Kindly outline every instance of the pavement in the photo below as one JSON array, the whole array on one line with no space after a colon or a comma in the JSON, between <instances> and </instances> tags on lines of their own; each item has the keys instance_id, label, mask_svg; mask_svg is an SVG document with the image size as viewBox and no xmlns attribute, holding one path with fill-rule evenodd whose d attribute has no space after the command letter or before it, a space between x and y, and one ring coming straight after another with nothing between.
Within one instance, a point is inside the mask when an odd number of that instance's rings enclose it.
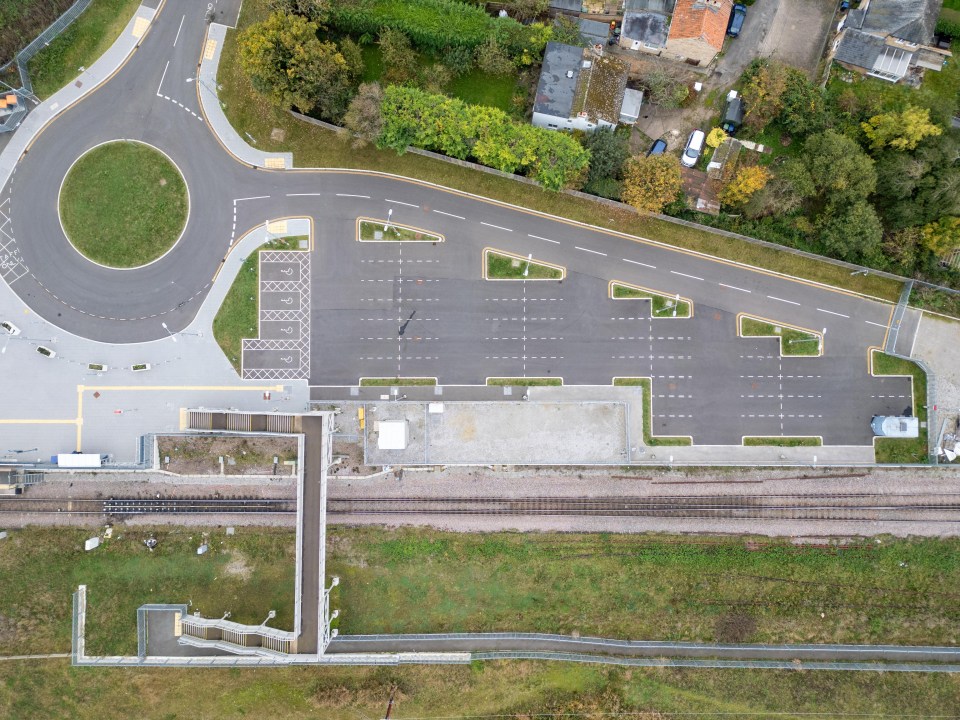
<instances>
[{"instance_id":1,"label":"pavement","mask_svg":"<svg viewBox=\"0 0 960 720\"><path fill-rule=\"evenodd\" d=\"M205 8L183 0L168 0L156 11L144 5L116 44L80 78L31 114L0 156L0 179L10 175L0 195L4 316L25 320L24 336L53 340L58 357L50 362L21 338L11 342L7 362L15 358L17 377L74 362L70 375L90 378L86 363L99 362L125 370L89 384L144 386L143 376L190 388L240 386L209 337L209 324L240 260L271 218L313 218L313 245L298 288L261 289L262 307L297 299L310 324L300 319L301 346L276 348L261 316L262 343L254 347L243 377L269 384L284 410L304 402L304 380L315 386L354 386L360 377L428 376L443 386L481 386L487 377L560 377L566 385L609 385L613 377L652 377L653 432L689 436L699 445L738 444L745 435L814 435L833 447L870 446L869 418L909 407L909 384L900 378L874 379L866 373L867 348L883 345L891 317L891 305L619 233L594 228L417 181L373 172L293 169L290 154L261 153L231 130L215 96L215 71L226 28L204 23ZM56 212L59 179L90 146L120 137L162 148L180 168L190 192L191 212L183 237L169 254L140 269L114 270L90 264L66 241ZM85 413L108 405L62 389L73 384L57 373L49 385L16 387L15 415L57 420L42 429L60 446L79 445L79 399ZM820 358L780 357L776 338L736 338L736 317L740 312L825 333L825 351ZM562 282L492 282L481 279L482 250L489 247L557 264L568 273ZM608 284L613 279L692 299L695 314L689 319L651 318L648 300L610 300ZM422 228L446 237L439 243L361 243L355 238L359 216ZM174 406L218 402L210 391L171 393L168 408L137 397L144 422L125 424L130 430L172 426ZM37 424L11 427L10 448L29 448ZM229 24L240 3L221 0L215 10ZM103 442L116 445L116 428L98 417ZM135 375L131 367L149 361L151 372Z\"/></svg>"}]
</instances>

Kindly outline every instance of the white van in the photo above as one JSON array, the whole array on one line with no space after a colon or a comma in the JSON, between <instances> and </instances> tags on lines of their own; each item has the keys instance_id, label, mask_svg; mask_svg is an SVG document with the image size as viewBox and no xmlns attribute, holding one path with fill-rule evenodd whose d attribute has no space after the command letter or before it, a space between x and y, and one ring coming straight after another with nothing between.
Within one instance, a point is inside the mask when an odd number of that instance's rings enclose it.
<instances>
[{"instance_id":1,"label":"white van","mask_svg":"<svg viewBox=\"0 0 960 720\"><path fill-rule=\"evenodd\" d=\"M694 167L699 159L703 149L705 141L705 135L703 131L698 129L692 132L685 147L681 159L681 163L687 167Z\"/></svg>"}]
</instances>

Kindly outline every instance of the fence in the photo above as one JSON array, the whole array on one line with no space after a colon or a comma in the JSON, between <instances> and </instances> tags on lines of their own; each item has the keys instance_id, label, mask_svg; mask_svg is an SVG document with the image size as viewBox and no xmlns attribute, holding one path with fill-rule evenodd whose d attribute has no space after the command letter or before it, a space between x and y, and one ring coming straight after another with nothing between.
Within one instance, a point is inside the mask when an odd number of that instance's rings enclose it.
<instances>
[{"instance_id":1,"label":"fence","mask_svg":"<svg viewBox=\"0 0 960 720\"><path fill-rule=\"evenodd\" d=\"M28 111L25 100L29 98L36 100L28 70L29 63L35 55L45 48L69 26L91 4L92 0L76 0L76 2L14 57L15 58L0 68L1 73L16 64L20 80L21 88L14 90L20 100L17 110L6 116L0 124L0 132L11 132L17 128Z\"/></svg>"}]
</instances>

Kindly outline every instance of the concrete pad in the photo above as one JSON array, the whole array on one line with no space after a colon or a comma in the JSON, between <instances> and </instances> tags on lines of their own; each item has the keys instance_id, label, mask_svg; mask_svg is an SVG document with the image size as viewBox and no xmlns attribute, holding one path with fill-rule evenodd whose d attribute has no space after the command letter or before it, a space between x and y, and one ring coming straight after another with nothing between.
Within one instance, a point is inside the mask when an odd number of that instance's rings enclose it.
<instances>
[{"instance_id":1,"label":"concrete pad","mask_svg":"<svg viewBox=\"0 0 960 720\"><path fill-rule=\"evenodd\" d=\"M302 323L297 320L276 320L266 321L260 321L260 327L259 338L270 340L287 340L294 341L299 340L302 336Z\"/></svg>"},{"instance_id":2,"label":"concrete pad","mask_svg":"<svg viewBox=\"0 0 960 720\"><path fill-rule=\"evenodd\" d=\"M261 281L285 281L296 282L301 279L301 263L292 261L282 262L265 261L260 263L260 275Z\"/></svg>"},{"instance_id":3,"label":"concrete pad","mask_svg":"<svg viewBox=\"0 0 960 720\"><path fill-rule=\"evenodd\" d=\"M255 369L286 369L297 368L300 363L300 351L295 349L273 350L251 350L244 348L243 353L243 366L244 370Z\"/></svg>"},{"instance_id":4,"label":"concrete pad","mask_svg":"<svg viewBox=\"0 0 960 720\"><path fill-rule=\"evenodd\" d=\"M283 292L263 291L260 297L260 310L299 311L303 309L302 304L302 294L298 291L281 291Z\"/></svg>"}]
</instances>

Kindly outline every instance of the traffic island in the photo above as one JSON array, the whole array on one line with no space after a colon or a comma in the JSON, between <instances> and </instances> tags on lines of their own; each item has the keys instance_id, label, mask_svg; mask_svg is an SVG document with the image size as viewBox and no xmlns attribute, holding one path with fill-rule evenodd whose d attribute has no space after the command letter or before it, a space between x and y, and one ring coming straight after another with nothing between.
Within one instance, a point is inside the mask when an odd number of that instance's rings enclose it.
<instances>
[{"instance_id":1,"label":"traffic island","mask_svg":"<svg viewBox=\"0 0 960 720\"><path fill-rule=\"evenodd\" d=\"M927 376L923 369L917 364L906 359L887 354L877 349L872 349L870 353L870 367L872 376L905 376L911 378L911 393L912 407L907 411L918 418L919 432L917 438L874 437L875 458L877 463L898 464L929 463L928 449Z\"/></svg>"},{"instance_id":2,"label":"traffic island","mask_svg":"<svg viewBox=\"0 0 960 720\"><path fill-rule=\"evenodd\" d=\"M634 299L649 300L651 304L651 316L656 319L667 318L690 318L693 314L693 301L682 297L678 294L670 294L648 288L618 281L611 281L609 285L609 295L612 300L627 300Z\"/></svg>"},{"instance_id":3,"label":"traffic island","mask_svg":"<svg viewBox=\"0 0 960 720\"><path fill-rule=\"evenodd\" d=\"M437 386L437 378L417 377L395 377L391 378L379 377L360 378L359 385L362 387L403 387L426 386Z\"/></svg>"},{"instance_id":4,"label":"traffic island","mask_svg":"<svg viewBox=\"0 0 960 720\"><path fill-rule=\"evenodd\" d=\"M534 259L531 255L525 256L487 248L483 252L483 277L487 280L564 280L567 270L561 266Z\"/></svg>"},{"instance_id":5,"label":"traffic island","mask_svg":"<svg viewBox=\"0 0 960 720\"><path fill-rule=\"evenodd\" d=\"M738 322L737 331L739 337L770 337L779 339L781 356L819 357L823 355L823 334L819 332L762 318L746 315L741 313L737 317Z\"/></svg>"},{"instance_id":6,"label":"traffic island","mask_svg":"<svg viewBox=\"0 0 960 720\"><path fill-rule=\"evenodd\" d=\"M130 141L118 141L100 145L83 154L69 170L61 186L59 198L60 219L66 236L77 251L91 261L106 267L122 269L139 267L155 261L171 250L183 233L189 214L189 195L182 173L165 154L146 144Z\"/></svg>"},{"instance_id":7,"label":"traffic island","mask_svg":"<svg viewBox=\"0 0 960 720\"><path fill-rule=\"evenodd\" d=\"M419 242L436 243L444 241L444 236L411 226L396 224L388 220L380 220L362 217L357 219L357 239L361 242Z\"/></svg>"}]
</instances>

